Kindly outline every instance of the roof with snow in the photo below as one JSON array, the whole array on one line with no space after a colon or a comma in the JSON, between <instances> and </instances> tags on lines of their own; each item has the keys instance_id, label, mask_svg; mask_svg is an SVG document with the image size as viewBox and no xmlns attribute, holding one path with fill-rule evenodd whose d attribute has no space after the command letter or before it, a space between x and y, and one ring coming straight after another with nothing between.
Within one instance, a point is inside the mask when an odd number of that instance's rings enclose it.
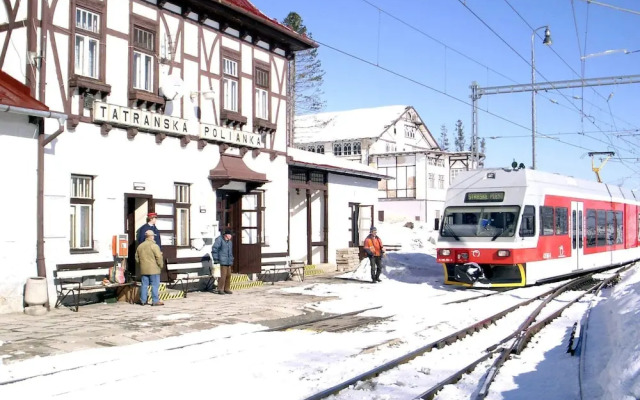
<instances>
[{"instance_id":1,"label":"roof with snow","mask_svg":"<svg viewBox=\"0 0 640 400\"><path fill-rule=\"evenodd\" d=\"M295 142L301 144L315 142L319 140L325 141L346 140L368 138L378 138L390 126L396 122L411 106L401 105L394 105L371 108L367 108L335 112L330 112L305 115L295 117Z\"/></svg>"},{"instance_id":2,"label":"roof with snow","mask_svg":"<svg viewBox=\"0 0 640 400\"><path fill-rule=\"evenodd\" d=\"M290 147L286 150L289 157L289 165L318 169L336 173L372 178L379 180L391 178L383 174L376 168L357 162L327 154L315 153Z\"/></svg>"}]
</instances>

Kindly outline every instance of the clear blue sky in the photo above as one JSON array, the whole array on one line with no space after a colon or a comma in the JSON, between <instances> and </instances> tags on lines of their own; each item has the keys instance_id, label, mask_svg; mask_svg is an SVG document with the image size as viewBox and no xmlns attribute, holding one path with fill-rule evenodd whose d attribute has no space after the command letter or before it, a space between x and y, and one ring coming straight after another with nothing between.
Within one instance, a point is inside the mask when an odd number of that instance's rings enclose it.
<instances>
[{"instance_id":1,"label":"clear blue sky","mask_svg":"<svg viewBox=\"0 0 640 400\"><path fill-rule=\"evenodd\" d=\"M599 0L618 9L579 0L400 0L252 0L264 14L282 21L291 10L300 14L312 37L320 43L319 54L326 74L323 89L327 112L397 104L414 106L434 136L439 139L442 124L447 127L452 147L455 120L461 119L470 144L471 128L470 83L475 80L482 87L531 83L531 38L534 28L550 25L553 44L549 47L542 44L543 28L535 42L536 82L550 82L588 78L640 75L640 50L640 28L640 3L636 0ZM536 169L595 180L589 152L613 151L617 154L600 171L604 182L640 190L640 83L539 92L536 98L537 108ZM478 135L487 139L487 167L507 167L514 159L528 166L532 165L531 92L482 96L479 102ZM628 51L588 57L582 63L581 56L623 49ZM601 158L595 158L595 166L601 165Z\"/></svg>"}]
</instances>

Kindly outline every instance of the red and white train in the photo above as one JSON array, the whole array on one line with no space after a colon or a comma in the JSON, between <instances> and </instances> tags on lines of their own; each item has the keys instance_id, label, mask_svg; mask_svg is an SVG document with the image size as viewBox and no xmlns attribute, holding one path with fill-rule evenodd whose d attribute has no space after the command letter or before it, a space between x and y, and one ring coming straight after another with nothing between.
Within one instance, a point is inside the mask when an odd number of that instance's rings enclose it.
<instances>
[{"instance_id":1,"label":"red and white train","mask_svg":"<svg viewBox=\"0 0 640 400\"><path fill-rule=\"evenodd\" d=\"M530 169L486 169L462 172L448 190L437 245L437 261L443 264L446 284L491 287L525 286L625 264L640 259L639 234L640 203L632 191L619 187Z\"/></svg>"}]
</instances>

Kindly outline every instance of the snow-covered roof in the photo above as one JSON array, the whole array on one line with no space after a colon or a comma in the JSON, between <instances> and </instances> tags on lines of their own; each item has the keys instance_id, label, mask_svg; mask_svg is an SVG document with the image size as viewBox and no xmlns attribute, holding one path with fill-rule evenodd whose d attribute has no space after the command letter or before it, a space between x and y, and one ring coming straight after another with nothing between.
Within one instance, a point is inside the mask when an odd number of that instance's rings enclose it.
<instances>
[{"instance_id":1,"label":"snow-covered roof","mask_svg":"<svg viewBox=\"0 0 640 400\"><path fill-rule=\"evenodd\" d=\"M304 115L295 117L295 143L303 144L320 141L330 141L369 138L377 138L384 132L387 127L397 121L410 106L402 105L394 105L381 107L357 109L352 110Z\"/></svg>"},{"instance_id":2,"label":"snow-covered roof","mask_svg":"<svg viewBox=\"0 0 640 400\"><path fill-rule=\"evenodd\" d=\"M388 179L390 177L381 173L378 169L358 162L326 154L316 153L289 147L287 153L290 158L289 165L325 170L331 172L353 175L378 179Z\"/></svg>"}]
</instances>

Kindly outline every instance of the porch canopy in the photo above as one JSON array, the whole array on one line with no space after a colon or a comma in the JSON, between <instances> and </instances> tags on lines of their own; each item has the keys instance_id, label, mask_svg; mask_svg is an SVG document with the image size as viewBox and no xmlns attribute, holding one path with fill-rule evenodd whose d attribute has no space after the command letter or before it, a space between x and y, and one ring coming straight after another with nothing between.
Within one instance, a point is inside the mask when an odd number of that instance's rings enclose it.
<instances>
[{"instance_id":1,"label":"porch canopy","mask_svg":"<svg viewBox=\"0 0 640 400\"><path fill-rule=\"evenodd\" d=\"M266 178L266 174L257 172L250 169L244 162L240 156L234 155L222 154L219 163L214 169L210 170L209 177L214 190L235 182L246 184L246 190L247 192L261 186L265 183L269 182Z\"/></svg>"}]
</instances>

